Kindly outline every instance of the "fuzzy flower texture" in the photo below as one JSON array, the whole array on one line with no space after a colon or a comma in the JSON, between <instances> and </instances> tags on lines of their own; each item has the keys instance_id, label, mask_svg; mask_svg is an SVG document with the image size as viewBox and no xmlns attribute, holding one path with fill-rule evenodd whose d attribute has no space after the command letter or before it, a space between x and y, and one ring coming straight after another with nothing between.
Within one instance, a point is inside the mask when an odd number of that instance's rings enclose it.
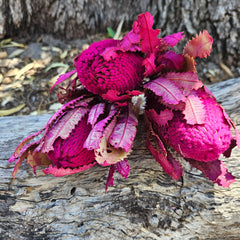
<instances>
[{"instance_id":1,"label":"fuzzy flower texture","mask_svg":"<svg viewBox=\"0 0 240 240\"><path fill-rule=\"evenodd\" d=\"M43 129L25 138L17 147L9 162L16 161L13 176L14 178L20 166L25 159L36 174L36 166L48 166L42 171L46 174L51 174L57 177L76 173L88 169L97 164L110 167L105 190L114 182L114 174L117 170L123 177L127 178L130 170L127 158L130 153L137 130L140 101L133 101L133 97L139 100L143 94L146 100L144 112L147 131L146 145L156 160L173 179L179 179L183 173L181 162L183 160L201 171L208 179L221 186L227 187L236 180L228 171L218 157L222 154L226 157L230 157L232 149L236 146L240 147L240 138L235 126L213 95L198 78L195 66L195 58L203 58L210 54L213 40L206 30L202 32L187 43L182 53L176 53L173 48L184 36L182 31L162 38L158 37L161 30L152 28L153 24L153 16L147 12L138 16L131 30L120 40L109 39L94 43L75 58L73 64L76 69L60 76L52 88L68 79L67 87L61 89L58 93L59 101L64 105L50 119ZM236 131L233 137L231 127Z\"/></svg>"}]
</instances>

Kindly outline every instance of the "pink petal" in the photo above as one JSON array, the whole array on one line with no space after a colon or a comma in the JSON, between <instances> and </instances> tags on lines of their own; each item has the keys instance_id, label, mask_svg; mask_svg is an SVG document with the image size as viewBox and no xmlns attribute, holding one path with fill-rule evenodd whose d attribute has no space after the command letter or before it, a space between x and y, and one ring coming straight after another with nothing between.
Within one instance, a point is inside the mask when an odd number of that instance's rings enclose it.
<instances>
[{"instance_id":1,"label":"pink petal","mask_svg":"<svg viewBox=\"0 0 240 240\"><path fill-rule=\"evenodd\" d=\"M161 96L166 103L174 104L178 104L180 101L184 101L185 99L185 97L180 90L174 83L169 80L165 78L160 77L156 79L146 84L145 83L145 87L149 89L155 93L156 95Z\"/></svg>"},{"instance_id":2,"label":"pink petal","mask_svg":"<svg viewBox=\"0 0 240 240\"><path fill-rule=\"evenodd\" d=\"M210 54L212 47L213 40L211 36L209 34L207 30L202 31L204 32L199 32L201 33L187 43L183 51L184 56L186 54L194 58L197 57L203 58L204 57L206 58L208 54L210 57Z\"/></svg>"}]
</instances>

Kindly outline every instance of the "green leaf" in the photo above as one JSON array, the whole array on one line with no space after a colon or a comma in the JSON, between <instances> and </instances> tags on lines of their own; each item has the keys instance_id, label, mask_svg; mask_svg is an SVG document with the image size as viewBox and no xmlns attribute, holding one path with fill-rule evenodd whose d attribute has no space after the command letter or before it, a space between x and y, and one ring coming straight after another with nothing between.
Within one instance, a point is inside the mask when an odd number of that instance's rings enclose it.
<instances>
[{"instance_id":1,"label":"green leaf","mask_svg":"<svg viewBox=\"0 0 240 240\"><path fill-rule=\"evenodd\" d=\"M112 38L114 38L115 34L115 32L112 28L108 27L107 28L108 36Z\"/></svg>"},{"instance_id":2,"label":"green leaf","mask_svg":"<svg viewBox=\"0 0 240 240\"><path fill-rule=\"evenodd\" d=\"M57 68L61 67L68 68L68 65L60 62L55 62L51 64L43 71L47 72L53 68Z\"/></svg>"}]
</instances>

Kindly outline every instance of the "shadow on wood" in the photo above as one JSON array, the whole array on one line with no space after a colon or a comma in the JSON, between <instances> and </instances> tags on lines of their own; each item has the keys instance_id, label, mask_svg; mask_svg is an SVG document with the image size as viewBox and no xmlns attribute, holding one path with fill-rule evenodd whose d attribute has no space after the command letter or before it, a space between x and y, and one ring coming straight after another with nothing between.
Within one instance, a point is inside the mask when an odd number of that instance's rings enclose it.
<instances>
[{"instance_id":1,"label":"shadow on wood","mask_svg":"<svg viewBox=\"0 0 240 240\"><path fill-rule=\"evenodd\" d=\"M97 166L78 174L57 178L43 174L40 168L37 172L36 178L27 164L23 164L14 181L11 174L14 165L7 161L19 142L26 136L40 129L48 120L50 115L6 117L0 119L1 128L0 145L0 239L72 239L176 239L210 239L214 240L233 239L240 239L240 221L239 217L240 207L239 197L240 193L239 177L240 173L240 149L234 149L232 157L225 162L228 168L236 177L237 181L227 189L214 185L202 176L200 172L193 169L186 169L182 178L178 181L173 180L163 172L159 165L145 147L145 132L142 120L140 124L132 155L129 157L131 169L128 180L115 176L115 187L110 187L106 196L105 193L105 184L109 168ZM209 87L213 92L235 122L240 128L240 78L214 84Z\"/></svg>"}]
</instances>

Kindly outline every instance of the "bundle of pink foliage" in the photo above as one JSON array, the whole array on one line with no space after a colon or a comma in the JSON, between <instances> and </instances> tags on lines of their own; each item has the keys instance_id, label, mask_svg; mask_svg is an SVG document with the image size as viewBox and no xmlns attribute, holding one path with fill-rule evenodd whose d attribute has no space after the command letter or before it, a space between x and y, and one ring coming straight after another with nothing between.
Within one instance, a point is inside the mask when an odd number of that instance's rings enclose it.
<instances>
[{"instance_id":1,"label":"bundle of pink foliage","mask_svg":"<svg viewBox=\"0 0 240 240\"><path fill-rule=\"evenodd\" d=\"M210 54L213 40L206 30L201 33L187 43L182 53L176 53L172 48L185 36L181 32L161 38L159 37L160 29L153 30L153 16L147 12L138 16L137 20L133 25L133 29L120 40L109 39L94 43L74 59L75 70L60 76L54 87L77 73L76 77L69 83L67 87L58 93L59 101L65 103L59 111L52 116L44 128L38 132L24 139L19 145L11 157L10 162L17 160L13 173L14 178L22 162L26 159L35 172L37 166L44 165L49 166L42 172L56 176L63 176L79 172L98 164L104 166L110 166L106 187L113 185L113 176L116 169L123 177L128 178L130 168L126 158L130 154L137 129L138 122L139 102L133 105L132 96L144 95L146 99L145 118L148 129L147 140L147 146L155 158L172 178L177 180L182 176L183 170L179 160L181 156L194 167L202 171L205 176L214 182L224 187L235 181L233 177L218 158L222 154L226 157L230 156L232 148L240 144L239 136L236 128L223 109L216 101L213 95L202 83L196 74L195 61L196 56L202 58ZM34 141L31 140L42 133L41 139ZM232 126L235 130L235 137L231 132Z\"/></svg>"}]
</instances>

